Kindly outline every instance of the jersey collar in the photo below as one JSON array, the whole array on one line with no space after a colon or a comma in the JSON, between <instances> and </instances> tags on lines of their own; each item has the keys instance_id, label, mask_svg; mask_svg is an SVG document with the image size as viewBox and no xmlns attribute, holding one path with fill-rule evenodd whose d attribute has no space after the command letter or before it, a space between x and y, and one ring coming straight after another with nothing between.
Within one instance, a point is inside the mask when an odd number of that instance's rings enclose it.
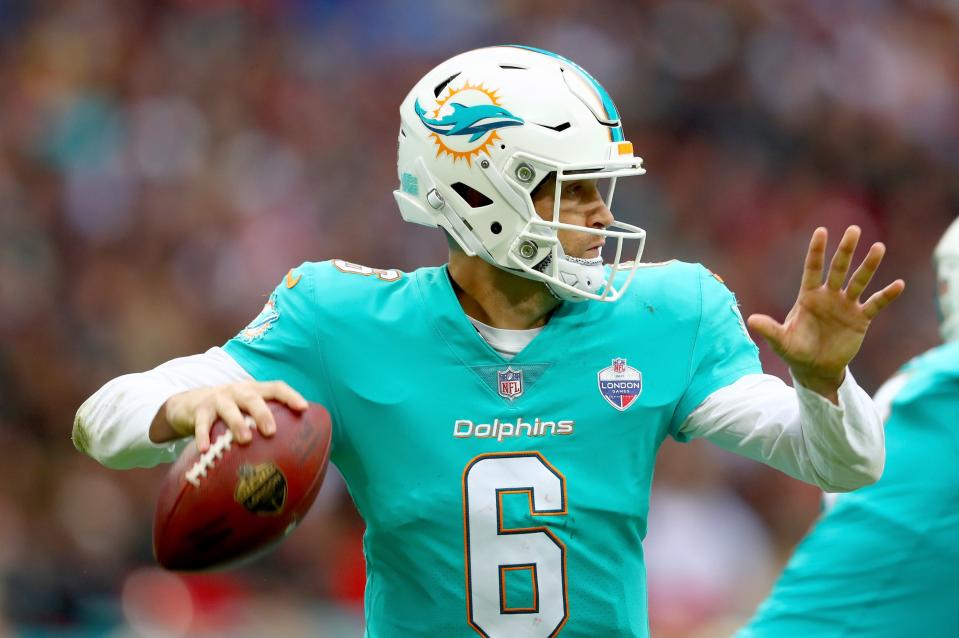
<instances>
[{"instance_id":1,"label":"jersey collar","mask_svg":"<svg viewBox=\"0 0 959 638\"><path fill-rule=\"evenodd\" d=\"M564 302L554 311L542 332L511 360L507 360L494 350L477 331L465 313L456 296L448 271L448 266L418 270L416 281L425 316L429 318L435 329L457 357L468 365L491 365L553 362L564 350L563 341L585 334L587 316L593 304L589 302Z\"/></svg>"}]
</instances>

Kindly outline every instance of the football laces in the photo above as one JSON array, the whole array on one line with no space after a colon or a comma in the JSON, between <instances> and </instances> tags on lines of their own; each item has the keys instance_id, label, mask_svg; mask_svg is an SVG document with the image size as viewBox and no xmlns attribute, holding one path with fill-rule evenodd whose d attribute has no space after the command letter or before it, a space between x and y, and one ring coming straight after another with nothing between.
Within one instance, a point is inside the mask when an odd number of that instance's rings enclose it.
<instances>
[{"instance_id":1,"label":"football laces","mask_svg":"<svg viewBox=\"0 0 959 638\"><path fill-rule=\"evenodd\" d=\"M217 460L221 459L225 452L231 449L234 438L232 431L228 429L225 433L217 437L206 452L202 454L189 470L183 475L186 481L196 487L200 487L200 479L206 477L208 473L214 466ZM246 426L252 429L255 425L253 418L246 414L245 419Z\"/></svg>"}]
</instances>

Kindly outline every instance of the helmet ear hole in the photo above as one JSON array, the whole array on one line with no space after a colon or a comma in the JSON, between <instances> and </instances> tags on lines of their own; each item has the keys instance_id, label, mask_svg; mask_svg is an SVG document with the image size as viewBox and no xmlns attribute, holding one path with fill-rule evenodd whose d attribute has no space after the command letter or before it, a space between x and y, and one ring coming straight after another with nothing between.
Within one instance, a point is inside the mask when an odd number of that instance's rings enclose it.
<instances>
[{"instance_id":1,"label":"helmet ear hole","mask_svg":"<svg viewBox=\"0 0 959 638\"><path fill-rule=\"evenodd\" d=\"M461 182L456 182L450 186L471 208L479 208L487 206L493 203L491 199L481 192Z\"/></svg>"},{"instance_id":2,"label":"helmet ear hole","mask_svg":"<svg viewBox=\"0 0 959 638\"><path fill-rule=\"evenodd\" d=\"M502 225L498 222L493 222L490 227L490 231L494 234L500 234L502 231Z\"/></svg>"}]
</instances>

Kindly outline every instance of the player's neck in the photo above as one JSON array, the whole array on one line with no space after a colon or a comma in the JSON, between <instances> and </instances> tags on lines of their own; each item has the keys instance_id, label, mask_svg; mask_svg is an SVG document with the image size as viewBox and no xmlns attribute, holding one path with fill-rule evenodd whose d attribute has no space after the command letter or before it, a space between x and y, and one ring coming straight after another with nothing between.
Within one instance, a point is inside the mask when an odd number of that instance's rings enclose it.
<instances>
[{"instance_id":1,"label":"player's neck","mask_svg":"<svg viewBox=\"0 0 959 638\"><path fill-rule=\"evenodd\" d=\"M474 319L493 327L507 329L529 329L545 325L551 313L561 302L551 295L543 283L510 274L490 264L478 257L470 257L459 251L453 250L450 255L449 271L455 293L465 313Z\"/></svg>"}]
</instances>

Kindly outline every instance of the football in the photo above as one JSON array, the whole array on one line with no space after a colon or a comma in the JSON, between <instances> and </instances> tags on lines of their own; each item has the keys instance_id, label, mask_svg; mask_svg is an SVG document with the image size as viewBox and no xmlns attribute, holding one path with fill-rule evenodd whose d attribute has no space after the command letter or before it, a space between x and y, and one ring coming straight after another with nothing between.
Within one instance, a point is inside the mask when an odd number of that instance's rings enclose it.
<instances>
[{"instance_id":1,"label":"football","mask_svg":"<svg viewBox=\"0 0 959 638\"><path fill-rule=\"evenodd\" d=\"M238 445L223 421L217 421L211 431L211 445L206 453L200 454L195 444L190 444L173 465L162 483L154 516L153 547L156 560L162 567L173 570L199 570L221 567L255 558L271 548L295 528L311 506L320 488L328 465L331 437L331 420L325 408L312 402L306 411L298 413L275 401L267 401L276 423L276 433L270 438L261 436L254 427L252 441L247 445Z\"/></svg>"}]
</instances>

